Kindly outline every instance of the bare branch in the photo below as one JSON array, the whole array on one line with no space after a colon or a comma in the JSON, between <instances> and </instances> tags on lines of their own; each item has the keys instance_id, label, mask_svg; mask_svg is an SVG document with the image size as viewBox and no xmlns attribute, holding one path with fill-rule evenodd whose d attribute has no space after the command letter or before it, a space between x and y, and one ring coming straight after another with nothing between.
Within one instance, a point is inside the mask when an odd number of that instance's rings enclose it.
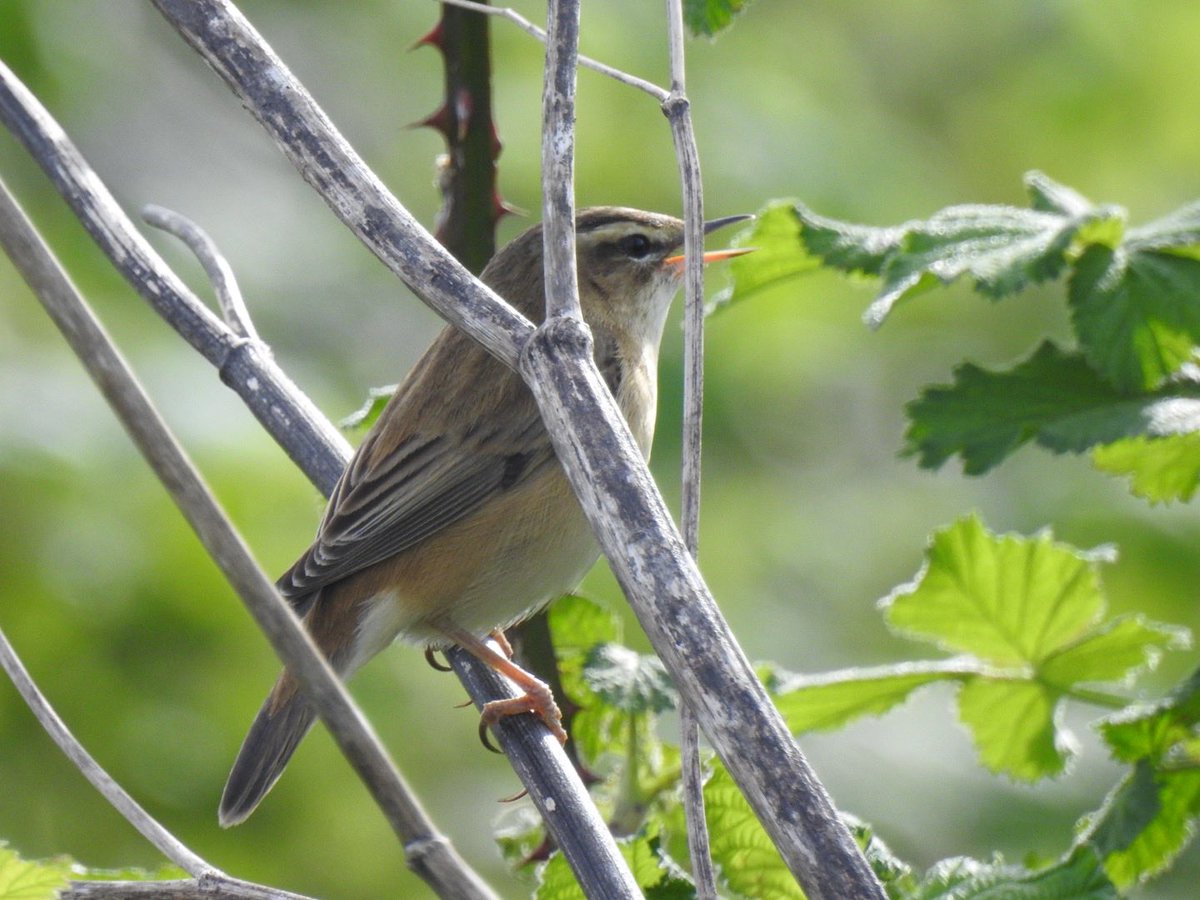
<instances>
[{"instance_id":1,"label":"bare branch","mask_svg":"<svg viewBox=\"0 0 1200 900\"><path fill-rule=\"evenodd\" d=\"M587 896L615 900L638 898L642 895L609 830L561 745L541 724L529 716L509 716L489 726L523 784L537 786L529 792L555 844L563 853ZM446 654L464 684L473 685L472 696L516 696L520 693L506 679L457 646ZM537 742L542 753L520 752L522 746ZM476 698L476 705L482 708L482 702Z\"/></svg>"},{"instance_id":2,"label":"bare branch","mask_svg":"<svg viewBox=\"0 0 1200 900\"><path fill-rule=\"evenodd\" d=\"M542 43L546 43L546 32L510 7L495 7L470 0L434 0L442 3L506 19ZM653 83L583 55L579 55L578 60L579 65L600 73L629 86L647 93L661 103L666 101L669 95L668 91Z\"/></svg>"},{"instance_id":3,"label":"bare branch","mask_svg":"<svg viewBox=\"0 0 1200 900\"><path fill-rule=\"evenodd\" d=\"M483 345L491 353L512 367L534 327L495 293L476 279L418 223L349 145L313 99L232 2L185 2L181 0L153 0L154 4L196 50L233 89L304 178L369 249L429 306Z\"/></svg>"},{"instance_id":4,"label":"bare branch","mask_svg":"<svg viewBox=\"0 0 1200 900\"><path fill-rule=\"evenodd\" d=\"M575 241L574 163L575 88L577 65L580 9L578 0L550 0L548 7L548 22L542 102L542 137L543 237L546 321L563 315L582 320L578 287Z\"/></svg>"},{"instance_id":5,"label":"bare branch","mask_svg":"<svg viewBox=\"0 0 1200 900\"><path fill-rule=\"evenodd\" d=\"M112 264L165 320L218 370L222 381L236 391L270 435L279 440L294 462L328 493L341 475L339 460L349 456L348 442L278 368L262 345L236 336L186 286L148 244L54 119L0 60L0 120L18 138L43 169ZM279 438L284 432L289 435L286 443Z\"/></svg>"},{"instance_id":6,"label":"bare branch","mask_svg":"<svg viewBox=\"0 0 1200 900\"><path fill-rule=\"evenodd\" d=\"M23 126L25 145L44 150L49 155L36 160L55 178L55 182L92 234L106 236L101 249L131 246L139 237L124 232L134 226L113 202L105 204L103 198L112 199L98 177L44 109L0 64L0 117L8 124L15 120ZM351 454L347 443L314 406L276 366L266 348L246 342L242 345L257 351L241 358L239 380L232 382L223 375L249 405L258 400L254 385L280 384L284 388L272 396L273 417L266 422L269 432L320 490L328 496ZM568 764L560 774L553 771L557 762L537 740L520 743L511 737L505 744L515 768L535 779L523 782L536 803L551 801L564 809L587 801L586 788L574 776L574 768ZM170 280L178 281L158 256L148 263L156 268L146 268L128 255L109 253L112 264L144 294L168 289ZM607 843L603 859L620 859L606 827L597 834L587 834L592 820L569 821L560 816L550 821L559 845ZM154 304L163 317L187 339L192 302L207 315L207 310L181 287ZM502 679L490 679L482 675L464 682L477 703L513 695L510 685ZM324 432L332 433L338 440L313 445L309 435ZM578 796L564 797L564 784ZM49 141L46 131L59 137ZM223 327L218 320L215 327L219 333ZM521 753L531 759L514 759ZM572 850L577 856L587 852ZM450 650L452 661L457 651Z\"/></svg>"},{"instance_id":7,"label":"bare branch","mask_svg":"<svg viewBox=\"0 0 1200 900\"><path fill-rule=\"evenodd\" d=\"M34 683L5 635L0 630L0 664L44 729L69 759L110 804L171 862L197 877L219 871L189 849L140 806L96 761L76 739ZM9 215L11 194L0 184L0 241L7 247L13 237Z\"/></svg>"},{"instance_id":8,"label":"bare branch","mask_svg":"<svg viewBox=\"0 0 1200 900\"><path fill-rule=\"evenodd\" d=\"M181 214L156 205L148 205L143 209L142 216L147 223L177 237L190 249L200 262L211 282L226 324L237 336L254 341L260 340L245 303L232 268L209 235L195 223Z\"/></svg>"},{"instance_id":9,"label":"bare branch","mask_svg":"<svg viewBox=\"0 0 1200 900\"><path fill-rule=\"evenodd\" d=\"M663 102L663 111L670 122L681 179L685 227L684 375L681 456L682 461L681 528L688 551L698 560L700 506L704 360L703 226L704 219L703 194L699 158L686 92L686 75L682 7L680 0L666 0L666 15L672 92ZM690 861L698 900L716 900L716 877L711 856L705 813L697 718L689 704L681 703L681 772Z\"/></svg>"},{"instance_id":10,"label":"bare branch","mask_svg":"<svg viewBox=\"0 0 1200 900\"><path fill-rule=\"evenodd\" d=\"M156 4L239 95L340 217L386 262L441 311L510 365L515 359L534 392L564 468L639 619L687 703L695 707L703 728L809 898L882 897L882 891L728 628L698 572L591 357L590 335L576 319L554 318L530 337L531 326L436 251L429 237L363 167L312 100L235 10L218 0L155 0Z\"/></svg>"},{"instance_id":11,"label":"bare branch","mask_svg":"<svg viewBox=\"0 0 1200 900\"><path fill-rule=\"evenodd\" d=\"M97 319L5 190L1 219L4 248L83 364L134 442L231 585L235 588L285 664L296 676L343 751L371 791L404 846L409 867L446 897L491 898L495 896L436 830L397 772L379 741L299 621L255 561Z\"/></svg>"},{"instance_id":12,"label":"bare branch","mask_svg":"<svg viewBox=\"0 0 1200 900\"><path fill-rule=\"evenodd\" d=\"M76 881L56 895L59 900L143 900L312 900L303 895L242 881L219 875L212 875L193 880L127 881Z\"/></svg>"}]
</instances>

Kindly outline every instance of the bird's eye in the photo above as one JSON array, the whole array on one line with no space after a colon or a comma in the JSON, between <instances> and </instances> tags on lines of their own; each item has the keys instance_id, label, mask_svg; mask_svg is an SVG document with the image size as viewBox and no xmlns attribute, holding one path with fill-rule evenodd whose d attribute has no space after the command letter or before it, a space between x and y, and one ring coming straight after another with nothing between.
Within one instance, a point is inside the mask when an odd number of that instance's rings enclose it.
<instances>
[{"instance_id":1,"label":"bird's eye","mask_svg":"<svg viewBox=\"0 0 1200 900\"><path fill-rule=\"evenodd\" d=\"M645 234L635 233L621 238L618 244L622 253L633 259L642 259L649 255L653 248L650 240Z\"/></svg>"}]
</instances>

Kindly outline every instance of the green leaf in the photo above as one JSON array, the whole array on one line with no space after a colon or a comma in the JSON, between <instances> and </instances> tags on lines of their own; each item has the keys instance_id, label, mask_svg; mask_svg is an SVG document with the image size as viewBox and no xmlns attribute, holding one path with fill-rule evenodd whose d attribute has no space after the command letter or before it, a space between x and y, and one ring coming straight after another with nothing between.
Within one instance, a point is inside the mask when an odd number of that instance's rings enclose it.
<instances>
[{"instance_id":1,"label":"green leaf","mask_svg":"<svg viewBox=\"0 0 1200 900\"><path fill-rule=\"evenodd\" d=\"M1088 214L1095 205L1091 201L1073 189L1055 182L1046 175L1038 171L1031 171L1024 176L1026 189L1030 196L1031 208L1038 211L1053 213L1067 217L1079 217Z\"/></svg>"},{"instance_id":2,"label":"green leaf","mask_svg":"<svg viewBox=\"0 0 1200 900\"><path fill-rule=\"evenodd\" d=\"M388 386L370 388L367 399L358 410L338 422L339 427L346 431L360 430L365 431L372 427L398 388L396 383Z\"/></svg>"},{"instance_id":3,"label":"green leaf","mask_svg":"<svg viewBox=\"0 0 1200 900\"><path fill-rule=\"evenodd\" d=\"M18 854L0 841L0 900L43 900L56 896L58 891L67 887L72 877L70 860L57 860L37 862L22 860Z\"/></svg>"},{"instance_id":4,"label":"green leaf","mask_svg":"<svg viewBox=\"0 0 1200 900\"><path fill-rule=\"evenodd\" d=\"M901 247L909 226L877 227L847 223L820 216L797 204L796 213L802 223L801 236L808 252L820 258L825 265L853 274L881 277L886 266Z\"/></svg>"},{"instance_id":5,"label":"green leaf","mask_svg":"<svg viewBox=\"0 0 1200 900\"><path fill-rule=\"evenodd\" d=\"M868 669L850 669L818 676L802 676L785 673L773 675L769 683L776 705L793 733L839 728L856 718L866 715L881 715L902 702L914 691L928 684L948 680L960 681L978 672L980 668L969 661L953 661L912 663Z\"/></svg>"},{"instance_id":6,"label":"green leaf","mask_svg":"<svg viewBox=\"0 0 1200 900\"><path fill-rule=\"evenodd\" d=\"M906 900L1115 900L1119 895L1105 874L1093 852L1082 850L1070 855L1067 859L1043 869L1032 871L1024 867L1005 865L999 860L987 863L965 858L945 859L930 870L915 891L907 895Z\"/></svg>"},{"instance_id":7,"label":"green leaf","mask_svg":"<svg viewBox=\"0 0 1200 900\"><path fill-rule=\"evenodd\" d=\"M548 610L549 624L557 653L585 653L597 644L604 642L619 642L622 638L621 620L614 612L583 596L571 594L558 599Z\"/></svg>"},{"instance_id":8,"label":"green leaf","mask_svg":"<svg viewBox=\"0 0 1200 900\"><path fill-rule=\"evenodd\" d=\"M962 686L958 700L960 718L969 729L985 766L993 772L1004 773L1021 780L1032 781L1061 773L1073 752L1055 723L1055 712L1061 693L1029 681L1003 681L975 678Z\"/></svg>"},{"instance_id":9,"label":"green leaf","mask_svg":"<svg viewBox=\"0 0 1200 900\"><path fill-rule=\"evenodd\" d=\"M659 713L675 708L678 702L678 695L661 661L655 656L641 655L630 649L614 643L596 645L588 655L583 672L587 685L602 701L627 713Z\"/></svg>"},{"instance_id":10,"label":"green leaf","mask_svg":"<svg viewBox=\"0 0 1200 900\"><path fill-rule=\"evenodd\" d=\"M1011 207L963 205L943 209L928 220L908 225L900 250L890 256L883 270L883 289L863 317L873 327L879 326L897 303L936 280L947 285L964 276L972 278L976 291L996 300L1033 284L1057 277L1066 264L1066 254L1085 218Z\"/></svg>"},{"instance_id":11,"label":"green leaf","mask_svg":"<svg viewBox=\"0 0 1200 900\"><path fill-rule=\"evenodd\" d=\"M1080 452L1136 435L1168 435L1200 430L1200 384L1181 379L1156 394L1125 397L1101 379L1080 356L1065 353L1048 340L1028 359L1007 372L989 372L967 362L955 369L953 385L930 387L906 407L909 420L905 453L919 456L921 467L935 469L956 453L961 456L966 474L983 474L1031 439L1054 452Z\"/></svg>"},{"instance_id":12,"label":"green leaf","mask_svg":"<svg viewBox=\"0 0 1200 900\"><path fill-rule=\"evenodd\" d=\"M1200 767L1173 771L1156 770L1149 761L1142 760L1110 794L1101 810L1096 815L1081 823L1083 830L1078 843L1092 847L1102 857L1108 877L1120 888L1126 888L1163 869L1179 852L1193 836L1196 817L1200 811Z\"/></svg>"},{"instance_id":13,"label":"green leaf","mask_svg":"<svg viewBox=\"0 0 1200 900\"><path fill-rule=\"evenodd\" d=\"M1191 645L1190 632L1183 628L1152 622L1138 614L1115 618L1077 642L1047 656L1039 665L1039 678L1045 682L1066 687L1077 683L1090 682L1126 682L1140 671L1154 666L1162 651L1169 649L1186 649Z\"/></svg>"},{"instance_id":14,"label":"green leaf","mask_svg":"<svg viewBox=\"0 0 1200 900\"><path fill-rule=\"evenodd\" d=\"M648 900L684 900L695 895L695 887L682 871L662 853L657 835L640 834L618 840L617 844L634 877L635 881ZM534 896L539 900L585 900L585 896L562 852L555 852L539 874L539 884Z\"/></svg>"},{"instance_id":15,"label":"green leaf","mask_svg":"<svg viewBox=\"0 0 1200 900\"><path fill-rule=\"evenodd\" d=\"M1200 432L1162 437L1141 436L1128 438L1094 448L1092 452L1093 464L1099 469L1114 475L1130 476L1132 492L1153 502L1188 501L1193 497L1200 482Z\"/></svg>"},{"instance_id":16,"label":"green leaf","mask_svg":"<svg viewBox=\"0 0 1200 900\"><path fill-rule=\"evenodd\" d=\"M591 600L577 595L567 595L556 601L548 610L548 621L558 662L559 674L565 693L577 704L586 705L593 699L584 678L583 671L587 655L596 644L607 642L619 642L622 635L621 622L614 613Z\"/></svg>"},{"instance_id":17,"label":"green leaf","mask_svg":"<svg viewBox=\"0 0 1200 900\"><path fill-rule=\"evenodd\" d=\"M1195 202L1179 209L1160 219L1143 226L1130 230L1127 245L1131 249L1138 251L1166 251L1194 258L1200 257L1200 202Z\"/></svg>"},{"instance_id":18,"label":"green leaf","mask_svg":"<svg viewBox=\"0 0 1200 900\"><path fill-rule=\"evenodd\" d=\"M1084 354L1091 366L1121 391L1154 390L1190 360L1200 339L1200 261L1176 252L1159 252L1129 243L1115 249L1100 245L1090 245L1076 263L1069 288L1073 322Z\"/></svg>"},{"instance_id":19,"label":"green leaf","mask_svg":"<svg viewBox=\"0 0 1200 900\"><path fill-rule=\"evenodd\" d=\"M712 858L720 870L721 877L730 890L748 898L772 898L776 900L803 900L803 893L726 769L714 760L712 774L704 788L706 816L709 825Z\"/></svg>"},{"instance_id":20,"label":"green leaf","mask_svg":"<svg viewBox=\"0 0 1200 900\"><path fill-rule=\"evenodd\" d=\"M755 252L732 259L728 264L732 285L715 299L710 312L734 302L738 302L760 291L783 284L792 279L812 271L820 265L820 260L807 252L801 238L802 223L795 206L791 203L781 202L770 205L758 213L751 229L740 234L732 241L735 247L755 247Z\"/></svg>"},{"instance_id":21,"label":"green leaf","mask_svg":"<svg viewBox=\"0 0 1200 900\"><path fill-rule=\"evenodd\" d=\"M683 9L684 22L693 35L712 36L730 25L734 17L748 5L751 0L684 0Z\"/></svg>"},{"instance_id":22,"label":"green leaf","mask_svg":"<svg viewBox=\"0 0 1200 900\"><path fill-rule=\"evenodd\" d=\"M998 667L1036 666L1049 655L1080 638L1098 619L1104 607L1096 567L1099 553L1085 553L1054 541L1047 532L1031 538L1015 535L996 536L987 530L977 516L970 515L933 535L924 565L913 582L900 586L882 601L888 625L898 632L933 642L950 651L971 653Z\"/></svg>"},{"instance_id":23,"label":"green leaf","mask_svg":"<svg viewBox=\"0 0 1200 900\"><path fill-rule=\"evenodd\" d=\"M1105 719L1099 726L1100 733L1110 748L1115 758L1123 762L1134 763L1146 758L1156 763L1164 759L1173 751L1193 739L1200 719L1200 669L1173 690L1168 697L1155 703L1130 706Z\"/></svg>"}]
</instances>

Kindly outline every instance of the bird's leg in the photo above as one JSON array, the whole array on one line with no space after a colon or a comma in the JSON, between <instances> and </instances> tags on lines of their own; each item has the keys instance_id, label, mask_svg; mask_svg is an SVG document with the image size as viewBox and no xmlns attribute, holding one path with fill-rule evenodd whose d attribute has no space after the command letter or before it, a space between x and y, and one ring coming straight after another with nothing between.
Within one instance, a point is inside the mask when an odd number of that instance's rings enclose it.
<instances>
[{"instance_id":1,"label":"bird's leg","mask_svg":"<svg viewBox=\"0 0 1200 900\"><path fill-rule=\"evenodd\" d=\"M483 706L481 724L485 726L492 725L504 717L525 713L535 713L561 742L566 744L567 734L561 723L562 716L551 691L546 684L519 666L503 653L468 632L457 630L445 630L446 636L490 667L514 681L525 693L518 697L490 701Z\"/></svg>"},{"instance_id":2,"label":"bird's leg","mask_svg":"<svg viewBox=\"0 0 1200 900\"><path fill-rule=\"evenodd\" d=\"M514 655L513 647L502 629L497 628L489 634L491 639L497 643L503 653L511 660Z\"/></svg>"}]
</instances>

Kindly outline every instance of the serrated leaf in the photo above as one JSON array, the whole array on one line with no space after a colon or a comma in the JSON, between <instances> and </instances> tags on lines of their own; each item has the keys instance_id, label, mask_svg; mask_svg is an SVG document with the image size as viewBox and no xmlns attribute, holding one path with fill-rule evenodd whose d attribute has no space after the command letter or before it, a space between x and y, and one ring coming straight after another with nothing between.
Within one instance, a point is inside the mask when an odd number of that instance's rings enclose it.
<instances>
[{"instance_id":1,"label":"serrated leaf","mask_svg":"<svg viewBox=\"0 0 1200 900\"><path fill-rule=\"evenodd\" d=\"M1153 502L1188 501L1193 497L1200 482L1200 432L1162 437L1143 436L1127 438L1094 448L1092 452L1093 464L1102 471L1131 478L1131 492Z\"/></svg>"},{"instance_id":2,"label":"serrated leaf","mask_svg":"<svg viewBox=\"0 0 1200 900\"><path fill-rule=\"evenodd\" d=\"M996 536L987 530L977 516L971 515L934 534L926 554L926 562L914 581L895 590L881 602L889 626L900 633L935 642L949 651L970 653L997 667L1035 666L1052 653L1073 642L1098 620L1104 606L1095 565L1097 557L1053 541L1048 532L1031 538L1015 535Z\"/></svg>"},{"instance_id":3,"label":"serrated leaf","mask_svg":"<svg viewBox=\"0 0 1200 900\"><path fill-rule=\"evenodd\" d=\"M1023 867L1006 865L998 860L990 863L964 858L944 860L931 869L916 891L907 896L906 900L1115 900L1119 895L1100 866L1094 854L1087 851L1079 851L1062 861L1044 869L1032 871Z\"/></svg>"},{"instance_id":4,"label":"serrated leaf","mask_svg":"<svg viewBox=\"0 0 1200 900\"><path fill-rule=\"evenodd\" d=\"M684 0L683 9L684 22L693 35L712 36L730 25L734 17L748 5L751 0Z\"/></svg>"},{"instance_id":5,"label":"serrated leaf","mask_svg":"<svg viewBox=\"0 0 1200 900\"><path fill-rule=\"evenodd\" d=\"M958 695L959 716L971 732L982 761L988 769L1023 781L1032 781L1062 773L1073 751L1067 743L1065 733L1056 727L1055 716L1061 693L1036 682L1022 681L1000 681L977 677L964 684Z\"/></svg>"},{"instance_id":6,"label":"serrated leaf","mask_svg":"<svg viewBox=\"0 0 1200 900\"><path fill-rule=\"evenodd\" d=\"M695 894L695 889L684 873L661 853L657 836L638 835L617 840L618 848L633 874L635 882L648 900L682 900ZM539 900L585 900L585 896L563 854L556 851L539 873L539 884L534 896Z\"/></svg>"},{"instance_id":7,"label":"serrated leaf","mask_svg":"<svg viewBox=\"0 0 1200 900\"><path fill-rule=\"evenodd\" d=\"M656 656L642 655L630 649L614 643L597 644L589 654L583 670L584 678L589 688L604 702L624 712L636 714L645 713L659 713L675 708L678 702L678 695L661 661Z\"/></svg>"},{"instance_id":8,"label":"serrated leaf","mask_svg":"<svg viewBox=\"0 0 1200 900\"><path fill-rule=\"evenodd\" d=\"M1127 244L1116 249L1092 244L1076 262L1068 289L1073 321L1083 353L1091 365L1120 391L1130 392L1155 389L1194 357L1200 337L1200 304L1196 300L1200 287L1200 261L1178 254L1144 250Z\"/></svg>"},{"instance_id":9,"label":"serrated leaf","mask_svg":"<svg viewBox=\"0 0 1200 900\"><path fill-rule=\"evenodd\" d=\"M1194 202L1144 226L1130 230L1127 245L1131 249L1139 251L1161 250L1195 258L1200 254L1200 202Z\"/></svg>"},{"instance_id":10,"label":"serrated leaf","mask_svg":"<svg viewBox=\"0 0 1200 900\"><path fill-rule=\"evenodd\" d=\"M778 900L803 900L803 893L726 769L714 761L713 771L704 789L706 817L709 825L712 859L719 868L722 879L732 891L749 898L772 898Z\"/></svg>"},{"instance_id":11,"label":"serrated leaf","mask_svg":"<svg viewBox=\"0 0 1200 900\"><path fill-rule=\"evenodd\" d=\"M820 216L797 204L795 212L802 224L801 237L809 252L821 258L825 265L853 274L881 276L889 261L900 248L909 226L876 227L847 223Z\"/></svg>"},{"instance_id":12,"label":"serrated leaf","mask_svg":"<svg viewBox=\"0 0 1200 900\"><path fill-rule=\"evenodd\" d=\"M1139 614L1116 618L1074 643L1050 654L1039 664L1039 678L1045 682L1065 687L1082 682L1124 682L1143 669L1153 667L1162 651L1170 649L1185 649L1190 646L1190 634L1186 629L1149 621Z\"/></svg>"},{"instance_id":13,"label":"serrated leaf","mask_svg":"<svg viewBox=\"0 0 1200 900\"><path fill-rule=\"evenodd\" d=\"M1023 178L1030 200L1031 208L1038 211L1053 213L1068 217L1076 217L1086 215L1095 205L1091 201L1073 189L1056 182L1040 171L1030 171Z\"/></svg>"},{"instance_id":14,"label":"serrated leaf","mask_svg":"<svg viewBox=\"0 0 1200 900\"><path fill-rule=\"evenodd\" d=\"M760 291L783 284L818 267L821 260L807 252L801 237L802 223L795 206L790 203L782 202L770 205L758 213L751 228L737 236L732 242L735 247L755 247L755 252L732 259L729 263L731 286L714 301L712 311L742 300Z\"/></svg>"},{"instance_id":15,"label":"serrated leaf","mask_svg":"<svg viewBox=\"0 0 1200 900\"><path fill-rule=\"evenodd\" d=\"M1179 685L1165 698L1155 703L1130 706L1108 717L1100 723L1099 730L1115 758L1123 762L1134 763L1146 758L1156 763L1163 759L1176 747L1192 739L1200 722L1200 669Z\"/></svg>"},{"instance_id":16,"label":"serrated leaf","mask_svg":"<svg viewBox=\"0 0 1200 900\"><path fill-rule=\"evenodd\" d=\"M69 860L58 860L37 862L24 860L4 843L0 841L0 900L43 900L56 896L58 891L67 887L72 876Z\"/></svg>"},{"instance_id":17,"label":"serrated leaf","mask_svg":"<svg viewBox=\"0 0 1200 900\"><path fill-rule=\"evenodd\" d=\"M345 431L361 430L365 431L372 427L387 405L397 388L397 383L388 386L370 388L367 398L359 409L339 421L338 426Z\"/></svg>"},{"instance_id":18,"label":"serrated leaf","mask_svg":"<svg viewBox=\"0 0 1200 900\"><path fill-rule=\"evenodd\" d=\"M954 370L954 384L929 388L906 407L909 422L904 453L918 456L921 467L935 469L956 453L961 456L966 474L982 475L1031 439L1054 452L1081 452L1133 436L1178 434L1200 429L1200 387L1192 380L1180 380L1153 394L1126 397L1102 380L1080 356L1065 353L1048 340L1028 359L1008 371L990 372L967 362Z\"/></svg>"},{"instance_id":19,"label":"serrated leaf","mask_svg":"<svg viewBox=\"0 0 1200 900\"><path fill-rule=\"evenodd\" d=\"M867 715L881 715L906 700L913 691L928 684L949 680L960 681L979 672L979 667L969 661L952 661L913 663L867 669L851 669L819 676L777 675L771 680L775 703L793 733L839 728L856 718Z\"/></svg>"},{"instance_id":20,"label":"serrated leaf","mask_svg":"<svg viewBox=\"0 0 1200 900\"><path fill-rule=\"evenodd\" d=\"M1200 810L1200 769L1194 768L1175 771L1156 770L1150 762L1143 760L1135 765L1131 773L1110 794L1101 810L1087 822L1079 843L1092 847L1100 855L1109 878L1120 888L1126 888L1161 870L1171 861L1193 836L1196 817Z\"/></svg>"},{"instance_id":21,"label":"serrated leaf","mask_svg":"<svg viewBox=\"0 0 1200 900\"><path fill-rule=\"evenodd\" d=\"M884 286L863 317L873 327L880 325L894 306L921 285L922 279L930 276L947 285L966 275L971 278L977 291L995 300L1033 284L1056 277L1066 264L1065 256L1083 220L1061 215L1012 207L964 205L944 209L926 221L909 226L899 251L890 256L883 271Z\"/></svg>"},{"instance_id":22,"label":"serrated leaf","mask_svg":"<svg viewBox=\"0 0 1200 900\"><path fill-rule=\"evenodd\" d=\"M568 595L556 601L548 610L548 622L558 663L560 681L567 696L580 705L587 705L591 700L590 691L583 677L583 670L587 655L596 644L620 641L622 632L620 620L613 612L582 596Z\"/></svg>"}]
</instances>

